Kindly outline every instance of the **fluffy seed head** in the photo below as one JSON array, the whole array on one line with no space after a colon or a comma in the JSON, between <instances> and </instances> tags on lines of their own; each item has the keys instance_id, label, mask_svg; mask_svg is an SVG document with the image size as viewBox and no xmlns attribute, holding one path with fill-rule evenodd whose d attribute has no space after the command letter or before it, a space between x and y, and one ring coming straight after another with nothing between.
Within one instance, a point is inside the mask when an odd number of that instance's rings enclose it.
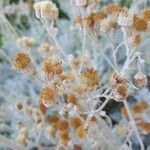
<instances>
[{"instance_id":1,"label":"fluffy seed head","mask_svg":"<svg viewBox=\"0 0 150 150\"><path fill-rule=\"evenodd\" d=\"M135 113L141 113L148 108L149 108L149 106L147 102L146 101L142 101L136 104L132 107L132 111Z\"/></svg>"},{"instance_id":2,"label":"fluffy seed head","mask_svg":"<svg viewBox=\"0 0 150 150\"><path fill-rule=\"evenodd\" d=\"M85 130L84 126L81 126L77 128L75 132L77 137L82 139L85 138L86 134L86 128Z\"/></svg>"},{"instance_id":3,"label":"fluffy seed head","mask_svg":"<svg viewBox=\"0 0 150 150\"><path fill-rule=\"evenodd\" d=\"M49 123L55 126L58 124L59 120L60 120L58 116L54 115L55 116L51 116L49 120Z\"/></svg>"},{"instance_id":4,"label":"fluffy seed head","mask_svg":"<svg viewBox=\"0 0 150 150\"><path fill-rule=\"evenodd\" d=\"M144 19L148 21L150 21L150 8L146 8L148 9L144 9L143 14Z\"/></svg>"},{"instance_id":5,"label":"fluffy seed head","mask_svg":"<svg viewBox=\"0 0 150 150\"><path fill-rule=\"evenodd\" d=\"M147 28L148 30L148 25L147 21L143 18L140 18L136 16L134 16L133 27L137 30L135 31L142 32L146 32Z\"/></svg>"},{"instance_id":6,"label":"fluffy seed head","mask_svg":"<svg viewBox=\"0 0 150 150\"><path fill-rule=\"evenodd\" d=\"M41 8L41 14L42 18L46 19L55 20L57 19L59 14L58 9L55 4L51 1L44 1L43 3L42 1Z\"/></svg>"},{"instance_id":7,"label":"fluffy seed head","mask_svg":"<svg viewBox=\"0 0 150 150\"><path fill-rule=\"evenodd\" d=\"M17 68L15 69L22 70L26 69L31 66L31 59L28 53L22 52L18 52L15 57L13 62L15 67Z\"/></svg>"},{"instance_id":8,"label":"fluffy seed head","mask_svg":"<svg viewBox=\"0 0 150 150\"><path fill-rule=\"evenodd\" d=\"M59 137L61 141L68 141L69 139L69 135L68 131L65 130L65 131L58 133L60 134Z\"/></svg>"},{"instance_id":9,"label":"fluffy seed head","mask_svg":"<svg viewBox=\"0 0 150 150\"><path fill-rule=\"evenodd\" d=\"M33 47L34 40L32 39L34 38L27 37L23 37L19 39L18 38L17 43L21 46L26 48L30 48Z\"/></svg>"},{"instance_id":10,"label":"fluffy seed head","mask_svg":"<svg viewBox=\"0 0 150 150\"><path fill-rule=\"evenodd\" d=\"M45 59L43 63L43 67L42 68L44 73L48 74L49 75L53 75L51 76L56 75L57 75L61 74L63 70L62 63L63 62L58 62L52 59Z\"/></svg>"},{"instance_id":11,"label":"fluffy seed head","mask_svg":"<svg viewBox=\"0 0 150 150\"><path fill-rule=\"evenodd\" d=\"M69 122L70 126L76 129L77 128L82 125L82 124L81 120L77 117L71 117L69 120Z\"/></svg>"},{"instance_id":12,"label":"fluffy seed head","mask_svg":"<svg viewBox=\"0 0 150 150\"><path fill-rule=\"evenodd\" d=\"M94 21L99 21L107 17L106 13L103 11L99 11L93 14L92 15Z\"/></svg>"},{"instance_id":13,"label":"fluffy seed head","mask_svg":"<svg viewBox=\"0 0 150 150\"><path fill-rule=\"evenodd\" d=\"M146 75L145 75L142 73L137 73L134 77L134 82L136 86L140 88L146 85L147 85L147 79Z\"/></svg>"},{"instance_id":14,"label":"fluffy seed head","mask_svg":"<svg viewBox=\"0 0 150 150\"><path fill-rule=\"evenodd\" d=\"M68 122L66 120L62 120L60 121L59 121L58 125L58 129L62 131L67 130L69 126Z\"/></svg>"},{"instance_id":15,"label":"fluffy seed head","mask_svg":"<svg viewBox=\"0 0 150 150\"><path fill-rule=\"evenodd\" d=\"M77 104L77 97L76 99L75 95L71 94L72 95L67 95L67 102L70 103L75 104L73 105Z\"/></svg>"},{"instance_id":16,"label":"fluffy seed head","mask_svg":"<svg viewBox=\"0 0 150 150\"><path fill-rule=\"evenodd\" d=\"M97 72L94 68L89 68L85 69L84 71L82 71L80 76L81 76L82 79L83 77L83 82L86 82L84 83L88 86L86 87L91 87L96 86L100 84L100 77Z\"/></svg>"},{"instance_id":17,"label":"fluffy seed head","mask_svg":"<svg viewBox=\"0 0 150 150\"><path fill-rule=\"evenodd\" d=\"M53 104L55 101L56 96L56 92L54 88L52 87L47 86L43 88L40 93L40 98L44 104L46 102L47 104L47 102L51 104Z\"/></svg>"},{"instance_id":18,"label":"fluffy seed head","mask_svg":"<svg viewBox=\"0 0 150 150\"><path fill-rule=\"evenodd\" d=\"M105 7L105 11L107 15L114 13L118 13L122 11L122 9L119 5L115 4L109 4L109 5Z\"/></svg>"}]
</instances>

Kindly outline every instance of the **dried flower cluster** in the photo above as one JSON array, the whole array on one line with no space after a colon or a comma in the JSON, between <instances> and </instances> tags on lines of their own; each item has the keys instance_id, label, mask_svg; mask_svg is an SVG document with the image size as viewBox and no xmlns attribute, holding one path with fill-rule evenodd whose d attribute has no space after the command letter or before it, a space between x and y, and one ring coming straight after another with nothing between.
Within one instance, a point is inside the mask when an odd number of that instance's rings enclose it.
<instances>
[{"instance_id":1,"label":"dried flower cluster","mask_svg":"<svg viewBox=\"0 0 150 150\"><path fill-rule=\"evenodd\" d=\"M131 112L128 106L127 99L134 89L134 87L141 88L147 84L147 78L142 69L142 62L141 53L136 51L136 48L141 42L145 32L149 30L150 16L150 10L146 9L139 13L134 13L127 9L116 4L110 4L97 10L96 5L99 1L83 0L75 0L75 5L84 12L76 18L76 22L83 33L83 51L78 54L80 55L69 55L62 49L57 40L57 30L54 26L55 21L58 19L59 13L58 9L53 1L44 1L35 3L34 6L36 16L43 24L54 43L53 44L43 43L39 48L42 57L41 68L35 68L31 58L27 51L18 52L15 57L13 63L16 69L30 75L39 81L43 86L38 93L37 104L36 108L27 106L23 104L19 103L15 106L18 110L28 114L32 118L34 119L39 131L39 126L46 128L47 137L59 148L69 147L73 149L82 149L83 143L87 142L91 148L88 149L104 149L103 141L110 147L119 144L109 134L109 128L111 121L104 110L103 112L102 110L110 100L123 103L125 107L121 111L121 112L128 122L130 120L132 124L128 124L139 143L142 150L143 150L143 143L139 135L138 129L143 129L149 132L150 130L150 125L140 117L140 122L135 124L134 120L137 117L133 117L131 113L140 114L144 111L149 108L149 104L143 102L136 104L131 108ZM112 60L102 54L108 63L112 68L110 69L112 76L106 82L108 83L103 83L103 73L100 71L99 66L94 66L91 60L92 58L87 51L85 42L89 38L96 46L93 48L99 48L99 43L98 38L99 34L107 34L106 35L111 43L111 40L108 35L117 33L116 31L123 33L122 42L118 45L112 47ZM25 126L21 127L16 141L21 144L27 144L27 139L31 134ZM123 44L126 57L122 66L118 65L116 53ZM31 38L23 37L18 42L23 48L32 48L33 44L33 40ZM121 125L117 126L118 131L127 137L125 130ZM133 78L129 72L131 66L135 68L136 72ZM55 115L47 115L48 112L55 110ZM98 56L98 61L103 58ZM127 146L126 140L123 145ZM101 98L105 98L102 103Z\"/></svg>"}]
</instances>

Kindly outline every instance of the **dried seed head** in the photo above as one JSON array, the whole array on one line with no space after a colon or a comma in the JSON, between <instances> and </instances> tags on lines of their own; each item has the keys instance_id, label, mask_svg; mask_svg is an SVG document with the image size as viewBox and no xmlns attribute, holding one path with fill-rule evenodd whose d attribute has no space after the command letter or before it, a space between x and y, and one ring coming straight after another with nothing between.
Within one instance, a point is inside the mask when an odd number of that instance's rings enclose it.
<instances>
[{"instance_id":1,"label":"dried seed head","mask_svg":"<svg viewBox=\"0 0 150 150\"><path fill-rule=\"evenodd\" d=\"M92 14L93 20L95 21L99 21L107 17L106 13L103 11L99 11L97 12Z\"/></svg>"},{"instance_id":2,"label":"dried seed head","mask_svg":"<svg viewBox=\"0 0 150 150\"><path fill-rule=\"evenodd\" d=\"M88 87L86 86L88 85L79 84L77 85L75 85L73 91L78 94L81 95L86 91ZM91 88L91 87L90 86L90 88Z\"/></svg>"},{"instance_id":3,"label":"dried seed head","mask_svg":"<svg viewBox=\"0 0 150 150\"><path fill-rule=\"evenodd\" d=\"M149 133L150 133L150 123L149 122L145 122L141 119L137 121L136 125L140 128Z\"/></svg>"},{"instance_id":4,"label":"dried seed head","mask_svg":"<svg viewBox=\"0 0 150 150\"><path fill-rule=\"evenodd\" d=\"M82 125L82 124L81 120L77 117L71 117L69 120L69 122L70 126L76 129L77 128Z\"/></svg>"},{"instance_id":5,"label":"dried seed head","mask_svg":"<svg viewBox=\"0 0 150 150\"><path fill-rule=\"evenodd\" d=\"M75 105L77 104L77 97L76 99L75 95L71 94L72 95L67 95L67 103L71 103Z\"/></svg>"},{"instance_id":6,"label":"dried seed head","mask_svg":"<svg viewBox=\"0 0 150 150\"><path fill-rule=\"evenodd\" d=\"M127 87L125 84L121 83L122 84L118 84L117 87L116 86L113 90L113 94L116 101L121 101L126 100L129 95Z\"/></svg>"},{"instance_id":7,"label":"dried seed head","mask_svg":"<svg viewBox=\"0 0 150 150\"><path fill-rule=\"evenodd\" d=\"M132 107L132 111L135 113L141 113L145 110L149 108L149 106L147 102L146 101L142 101L136 104Z\"/></svg>"},{"instance_id":8,"label":"dried seed head","mask_svg":"<svg viewBox=\"0 0 150 150\"><path fill-rule=\"evenodd\" d=\"M100 84L100 77L97 72L94 68L89 68L85 69L84 71L82 71L80 75L81 79L83 79L83 81L86 85L87 87L91 87L96 86Z\"/></svg>"},{"instance_id":9,"label":"dried seed head","mask_svg":"<svg viewBox=\"0 0 150 150\"><path fill-rule=\"evenodd\" d=\"M108 15L115 13L118 13L122 11L122 9L119 5L115 4L109 4L109 5L105 7L105 13Z\"/></svg>"},{"instance_id":10,"label":"dried seed head","mask_svg":"<svg viewBox=\"0 0 150 150\"><path fill-rule=\"evenodd\" d=\"M146 8L148 9L144 9L143 14L143 16L146 21L150 21L150 8Z\"/></svg>"},{"instance_id":11,"label":"dried seed head","mask_svg":"<svg viewBox=\"0 0 150 150\"><path fill-rule=\"evenodd\" d=\"M56 99L56 92L54 88L52 87L47 86L43 88L40 93L40 99L42 100L43 104L47 104L45 103L51 104L55 103Z\"/></svg>"},{"instance_id":12,"label":"dried seed head","mask_svg":"<svg viewBox=\"0 0 150 150\"><path fill-rule=\"evenodd\" d=\"M148 25L147 21L143 18L140 18L136 16L134 16L133 27L137 30L135 31L142 32L146 32L147 28L148 30Z\"/></svg>"},{"instance_id":13,"label":"dried seed head","mask_svg":"<svg viewBox=\"0 0 150 150\"><path fill-rule=\"evenodd\" d=\"M114 88L119 84L121 83L125 83L126 81L122 76L121 74L114 73L111 78L110 80L110 84L112 88Z\"/></svg>"},{"instance_id":14,"label":"dried seed head","mask_svg":"<svg viewBox=\"0 0 150 150\"><path fill-rule=\"evenodd\" d=\"M134 77L134 82L137 87L140 88L146 85L147 85L147 79L146 75L145 75L142 73L137 73Z\"/></svg>"},{"instance_id":15,"label":"dried seed head","mask_svg":"<svg viewBox=\"0 0 150 150\"><path fill-rule=\"evenodd\" d=\"M62 74L58 75L58 78L63 81L66 80L67 80L71 81L75 79L75 74L71 71L68 71L64 72Z\"/></svg>"},{"instance_id":16,"label":"dried seed head","mask_svg":"<svg viewBox=\"0 0 150 150\"><path fill-rule=\"evenodd\" d=\"M55 116L51 116L49 120L49 123L54 126L57 126L60 120L59 117L54 115Z\"/></svg>"},{"instance_id":17,"label":"dried seed head","mask_svg":"<svg viewBox=\"0 0 150 150\"><path fill-rule=\"evenodd\" d=\"M84 126L81 126L77 128L75 132L77 137L82 139L85 138L86 134L86 130Z\"/></svg>"},{"instance_id":18,"label":"dried seed head","mask_svg":"<svg viewBox=\"0 0 150 150\"><path fill-rule=\"evenodd\" d=\"M17 40L18 45L20 45L22 47L29 48L33 47L34 42L33 38L27 37L23 37Z\"/></svg>"},{"instance_id":19,"label":"dried seed head","mask_svg":"<svg viewBox=\"0 0 150 150\"><path fill-rule=\"evenodd\" d=\"M18 52L16 55L16 56L13 62L16 68L16 69L21 70L23 70L29 68L31 65L31 59L28 53L22 52Z\"/></svg>"},{"instance_id":20,"label":"dried seed head","mask_svg":"<svg viewBox=\"0 0 150 150\"><path fill-rule=\"evenodd\" d=\"M141 36L142 35L138 34L137 35L136 34L134 38L134 42L137 46L138 45L141 43Z\"/></svg>"},{"instance_id":21,"label":"dried seed head","mask_svg":"<svg viewBox=\"0 0 150 150\"><path fill-rule=\"evenodd\" d=\"M47 78L45 79L50 80L54 75L58 75L62 73L63 71L63 69L62 62L58 62L52 59L48 59L48 58L44 60L43 63L43 67L42 67L44 78Z\"/></svg>"},{"instance_id":22,"label":"dried seed head","mask_svg":"<svg viewBox=\"0 0 150 150\"><path fill-rule=\"evenodd\" d=\"M50 45L48 43L44 43L40 46L39 51L45 53L49 53Z\"/></svg>"},{"instance_id":23,"label":"dried seed head","mask_svg":"<svg viewBox=\"0 0 150 150\"><path fill-rule=\"evenodd\" d=\"M60 136L59 134L59 137L61 141L65 141L65 142L69 141L69 134L67 130L66 130L62 132L59 132Z\"/></svg>"},{"instance_id":24,"label":"dried seed head","mask_svg":"<svg viewBox=\"0 0 150 150\"><path fill-rule=\"evenodd\" d=\"M54 3L51 1L41 1L43 2L38 2L34 4L35 14L36 12L36 17L40 19L43 18L41 19L52 20L56 20L58 17L59 13L58 9L55 4L56 3Z\"/></svg>"},{"instance_id":25,"label":"dried seed head","mask_svg":"<svg viewBox=\"0 0 150 150\"><path fill-rule=\"evenodd\" d=\"M58 125L58 129L61 131L67 130L69 126L69 125L67 121L68 120L63 120L59 121Z\"/></svg>"},{"instance_id":26,"label":"dried seed head","mask_svg":"<svg viewBox=\"0 0 150 150\"><path fill-rule=\"evenodd\" d=\"M87 17L85 18L84 18L82 22L83 22L83 26L89 28L93 28L94 24L93 16L91 15Z\"/></svg>"}]
</instances>

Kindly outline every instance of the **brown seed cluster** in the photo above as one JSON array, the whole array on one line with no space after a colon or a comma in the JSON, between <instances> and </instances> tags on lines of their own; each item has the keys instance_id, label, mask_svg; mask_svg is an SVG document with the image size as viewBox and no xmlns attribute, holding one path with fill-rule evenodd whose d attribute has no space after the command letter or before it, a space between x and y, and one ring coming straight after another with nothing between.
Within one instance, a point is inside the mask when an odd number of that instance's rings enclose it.
<instances>
[{"instance_id":1,"label":"brown seed cluster","mask_svg":"<svg viewBox=\"0 0 150 150\"><path fill-rule=\"evenodd\" d=\"M112 88L112 92L116 101L121 101L126 100L129 95L129 91L128 89L126 80L122 77L121 76L121 75L115 73L115 74L112 75L110 82Z\"/></svg>"},{"instance_id":2,"label":"brown seed cluster","mask_svg":"<svg viewBox=\"0 0 150 150\"><path fill-rule=\"evenodd\" d=\"M31 65L32 64L31 59L28 53L24 52L18 52L15 57L13 62L15 67L17 68L15 69L22 70L29 68Z\"/></svg>"},{"instance_id":3,"label":"brown seed cluster","mask_svg":"<svg viewBox=\"0 0 150 150\"><path fill-rule=\"evenodd\" d=\"M69 122L70 126L76 129L77 128L82 125L82 124L81 120L77 117L71 117L69 120Z\"/></svg>"},{"instance_id":4,"label":"brown seed cluster","mask_svg":"<svg viewBox=\"0 0 150 150\"><path fill-rule=\"evenodd\" d=\"M137 32L146 32L147 28L148 30L148 25L147 21L143 18L141 18L137 16L135 16L133 22L133 26Z\"/></svg>"},{"instance_id":5,"label":"brown seed cluster","mask_svg":"<svg viewBox=\"0 0 150 150\"><path fill-rule=\"evenodd\" d=\"M56 89L55 91L54 87L50 86L47 86L43 88L40 92L40 101L41 99L43 103L48 103L52 104L55 103L56 99Z\"/></svg>"},{"instance_id":6,"label":"brown seed cluster","mask_svg":"<svg viewBox=\"0 0 150 150\"><path fill-rule=\"evenodd\" d=\"M141 119L139 120L138 120L136 124L137 124L138 128L142 129L148 133L150 133L150 122L145 122L145 121Z\"/></svg>"},{"instance_id":7,"label":"brown seed cluster","mask_svg":"<svg viewBox=\"0 0 150 150\"><path fill-rule=\"evenodd\" d=\"M143 16L146 21L150 21L150 9L148 8L147 8L143 10Z\"/></svg>"},{"instance_id":8,"label":"brown seed cluster","mask_svg":"<svg viewBox=\"0 0 150 150\"><path fill-rule=\"evenodd\" d=\"M81 79L83 79L83 81L86 85L87 87L91 87L98 86L100 83L100 76L99 76L97 71L93 68L88 68L81 72L81 76L80 74Z\"/></svg>"},{"instance_id":9,"label":"brown seed cluster","mask_svg":"<svg viewBox=\"0 0 150 150\"><path fill-rule=\"evenodd\" d=\"M75 132L77 137L81 139L85 138L86 134L86 128L83 126L79 126L76 130Z\"/></svg>"},{"instance_id":10,"label":"brown seed cluster","mask_svg":"<svg viewBox=\"0 0 150 150\"><path fill-rule=\"evenodd\" d=\"M62 73L63 71L63 69L62 62L58 62L52 59L48 58L43 61L43 65L42 69L45 74L49 80L50 78L51 80L51 77L55 76L53 75L58 75Z\"/></svg>"},{"instance_id":11,"label":"brown seed cluster","mask_svg":"<svg viewBox=\"0 0 150 150\"><path fill-rule=\"evenodd\" d=\"M149 108L149 106L147 102L146 101L142 101L136 104L132 107L132 111L135 113L141 113L145 110Z\"/></svg>"},{"instance_id":12,"label":"brown seed cluster","mask_svg":"<svg viewBox=\"0 0 150 150\"><path fill-rule=\"evenodd\" d=\"M113 15L118 15L120 11L121 12L123 10L119 5L113 4L109 4L108 6L104 7L100 10L96 12L95 12L88 16L84 18L83 18L80 16L79 15L76 19L77 24L78 24L82 27L93 28L96 23L97 22L98 22L106 18L110 15L115 14ZM117 28L119 27L117 23L117 22L112 21L112 23L111 21L109 25L110 27L111 28Z\"/></svg>"},{"instance_id":13,"label":"brown seed cluster","mask_svg":"<svg viewBox=\"0 0 150 150\"><path fill-rule=\"evenodd\" d=\"M65 99L67 99L67 103L71 103L75 105L77 104L77 97L76 99L75 95L71 94L66 96L68 97Z\"/></svg>"}]
</instances>

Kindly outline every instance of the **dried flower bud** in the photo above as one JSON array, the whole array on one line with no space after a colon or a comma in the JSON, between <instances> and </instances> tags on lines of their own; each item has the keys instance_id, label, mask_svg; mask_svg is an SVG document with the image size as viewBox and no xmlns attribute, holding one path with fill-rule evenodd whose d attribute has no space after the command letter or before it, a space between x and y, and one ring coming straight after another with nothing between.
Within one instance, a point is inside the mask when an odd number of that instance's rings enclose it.
<instances>
[{"instance_id":1,"label":"dried flower bud","mask_svg":"<svg viewBox=\"0 0 150 150\"><path fill-rule=\"evenodd\" d=\"M149 106L147 102L146 101L142 101L136 104L132 107L132 111L135 113L141 113L145 110L149 108Z\"/></svg>"},{"instance_id":2,"label":"dried flower bud","mask_svg":"<svg viewBox=\"0 0 150 150\"><path fill-rule=\"evenodd\" d=\"M43 104L47 106L47 103L48 105L51 104L55 103L56 99L56 92L54 88L52 87L47 86L43 88L40 93L40 99L42 100Z\"/></svg>"},{"instance_id":3,"label":"dried flower bud","mask_svg":"<svg viewBox=\"0 0 150 150\"><path fill-rule=\"evenodd\" d=\"M77 137L82 139L85 138L86 134L86 128L85 130L84 126L81 126L77 128L75 132Z\"/></svg>"},{"instance_id":4,"label":"dried flower bud","mask_svg":"<svg viewBox=\"0 0 150 150\"><path fill-rule=\"evenodd\" d=\"M121 102L119 101L123 101L126 100L129 94L128 91L127 86L125 84L121 83L122 84L118 84L115 88L113 88L112 92L113 90L113 95L115 100Z\"/></svg>"},{"instance_id":5,"label":"dried flower bud","mask_svg":"<svg viewBox=\"0 0 150 150\"><path fill-rule=\"evenodd\" d=\"M69 139L69 135L68 131L65 130L65 131L58 133L60 134L59 137L61 141L63 141L67 142Z\"/></svg>"},{"instance_id":6,"label":"dried flower bud","mask_svg":"<svg viewBox=\"0 0 150 150\"><path fill-rule=\"evenodd\" d=\"M56 127L58 124L60 120L59 117L54 115L55 116L51 116L49 120L49 123L54 126Z\"/></svg>"},{"instance_id":7,"label":"dried flower bud","mask_svg":"<svg viewBox=\"0 0 150 150\"><path fill-rule=\"evenodd\" d=\"M43 62L43 68L42 66L43 74L44 79L49 80L55 75L58 75L62 73L63 71L63 69L62 62L59 62L53 59L47 59L49 58L45 59Z\"/></svg>"},{"instance_id":8,"label":"dried flower bud","mask_svg":"<svg viewBox=\"0 0 150 150\"><path fill-rule=\"evenodd\" d=\"M80 74L81 79L83 79L83 83L84 83L88 86L86 87L91 87L96 86L100 84L100 77L97 72L94 68L88 68L81 72L81 76Z\"/></svg>"},{"instance_id":9,"label":"dried flower bud","mask_svg":"<svg viewBox=\"0 0 150 150\"><path fill-rule=\"evenodd\" d=\"M77 117L71 117L69 120L69 122L70 126L76 129L77 128L82 125L82 124L81 120Z\"/></svg>"},{"instance_id":10,"label":"dried flower bud","mask_svg":"<svg viewBox=\"0 0 150 150\"><path fill-rule=\"evenodd\" d=\"M23 37L17 40L18 45L20 45L22 47L28 48L32 48L33 46L34 41L33 38L27 37Z\"/></svg>"},{"instance_id":11,"label":"dried flower bud","mask_svg":"<svg viewBox=\"0 0 150 150\"><path fill-rule=\"evenodd\" d=\"M142 73L137 73L134 77L134 82L137 87L140 88L146 85L147 85L147 79L146 75L145 75Z\"/></svg>"},{"instance_id":12,"label":"dried flower bud","mask_svg":"<svg viewBox=\"0 0 150 150\"><path fill-rule=\"evenodd\" d=\"M148 8L146 9L144 9L143 14L144 19L148 21L150 21L150 9Z\"/></svg>"},{"instance_id":13,"label":"dried flower bud","mask_svg":"<svg viewBox=\"0 0 150 150\"><path fill-rule=\"evenodd\" d=\"M41 1L43 2L38 2L34 4L34 7L36 15L37 18L42 19L40 18L47 20L56 20L58 18L59 12L57 6L56 8L56 4L55 4L51 1Z\"/></svg>"},{"instance_id":14,"label":"dried flower bud","mask_svg":"<svg viewBox=\"0 0 150 150\"><path fill-rule=\"evenodd\" d=\"M105 13L108 15L115 13L118 13L122 11L122 9L119 5L115 4L110 4L106 6L105 9Z\"/></svg>"},{"instance_id":15,"label":"dried flower bud","mask_svg":"<svg viewBox=\"0 0 150 150\"><path fill-rule=\"evenodd\" d=\"M75 106L77 103L77 99L72 93L71 95L67 95L67 102L70 103L74 104Z\"/></svg>"},{"instance_id":16,"label":"dried flower bud","mask_svg":"<svg viewBox=\"0 0 150 150\"><path fill-rule=\"evenodd\" d=\"M66 121L68 120L62 120L58 122L58 129L61 131L67 130L69 126L68 122Z\"/></svg>"},{"instance_id":17,"label":"dried flower bud","mask_svg":"<svg viewBox=\"0 0 150 150\"><path fill-rule=\"evenodd\" d=\"M133 27L137 30L135 31L142 32L146 32L146 31L148 28L148 24L146 20L144 18L140 18L136 16L134 16L134 18Z\"/></svg>"},{"instance_id":18,"label":"dried flower bud","mask_svg":"<svg viewBox=\"0 0 150 150\"><path fill-rule=\"evenodd\" d=\"M17 70L23 71L25 73L34 74L35 73L35 69L31 61L31 59L28 53L23 52L19 52L16 54L16 58L15 56L13 63Z\"/></svg>"}]
</instances>

